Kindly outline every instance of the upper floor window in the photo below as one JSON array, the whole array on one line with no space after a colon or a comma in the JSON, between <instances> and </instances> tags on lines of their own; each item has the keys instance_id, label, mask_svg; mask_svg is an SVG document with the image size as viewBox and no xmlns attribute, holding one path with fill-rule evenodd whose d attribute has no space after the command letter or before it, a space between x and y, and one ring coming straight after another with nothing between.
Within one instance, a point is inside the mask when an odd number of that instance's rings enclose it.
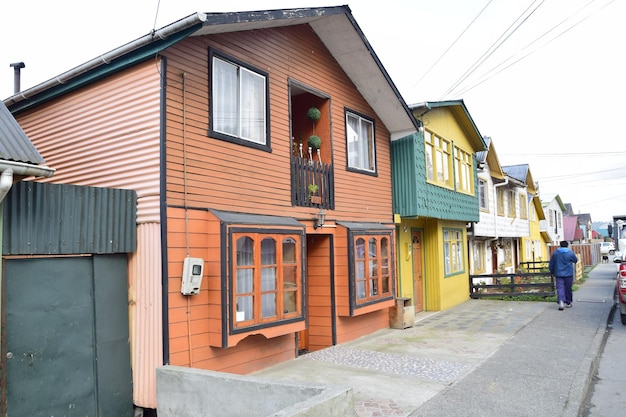
<instances>
[{"instance_id":1,"label":"upper floor window","mask_svg":"<svg viewBox=\"0 0 626 417\"><path fill-rule=\"evenodd\" d=\"M375 148L374 123L372 120L366 118L353 112L346 111L346 131L348 167L356 170L376 173Z\"/></svg>"},{"instance_id":2,"label":"upper floor window","mask_svg":"<svg viewBox=\"0 0 626 417\"><path fill-rule=\"evenodd\" d=\"M497 215L500 216L504 216L504 206L505 200L504 196L505 194L504 190L500 187L501 188L497 188L496 194L497 200Z\"/></svg>"},{"instance_id":3,"label":"upper floor window","mask_svg":"<svg viewBox=\"0 0 626 417\"><path fill-rule=\"evenodd\" d=\"M218 55L212 51L210 60L211 64L211 90L210 117L211 135L222 139L269 149L268 117L267 74L231 59Z\"/></svg>"},{"instance_id":4,"label":"upper floor window","mask_svg":"<svg viewBox=\"0 0 626 417\"><path fill-rule=\"evenodd\" d=\"M528 205L526 197L526 195L522 193L520 194L519 195L520 217L522 219L527 220L528 218Z\"/></svg>"},{"instance_id":5,"label":"upper floor window","mask_svg":"<svg viewBox=\"0 0 626 417\"><path fill-rule=\"evenodd\" d=\"M353 258L354 280L356 292L356 304L362 304L392 296L392 270L390 241L390 236L370 235L356 235L353 237L354 253Z\"/></svg>"},{"instance_id":6,"label":"upper floor window","mask_svg":"<svg viewBox=\"0 0 626 417\"><path fill-rule=\"evenodd\" d=\"M299 234L270 234L243 232L232 234L233 245L234 275L232 312L235 319L233 328L239 328L281 321L286 319L300 317L302 313L302 280L301 239Z\"/></svg>"},{"instance_id":7,"label":"upper floor window","mask_svg":"<svg viewBox=\"0 0 626 417\"><path fill-rule=\"evenodd\" d=\"M443 229L444 271L446 276L462 272L465 270L463 251L464 239L462 230L456 229Z\"/></svg>"},{"instance_id":8,"label":"upper floor window","mask_svg":"<svg viewBox=\"0 0 626 417\"><path fill-rule=\"evenodd\" d=\"M451 174L452 164L451 160L452 156L452 146L450 142L434 134L427 130L424 131L425 149L425 154L427 169L427 180L443 186L452 187L452 176Z\"/></svg>"},{"instance_id":9,"label":"upper floor window","mask_svg":"<svg viewBox=\"0 0 626 417\"><path fill-rule=\"evenodd\" d=\"M473 184L472 155L455 146L454 149L456 172L456 190L461 192L472 193L473 189Z\"/></svg>"},{"instance_id":10,"label":"upper floor window","mask_svg":"<svg viewBox=\"0 0 626 417\"><path fill-rule=\"evenodd\" d=\"M507 193L507 216L511 218L515 218L516 216L516 212L517 196L515 192L516 191L510 190Z\"/></svg>"},{"instance_id":11,"label":"upper floor window","mask_svg":"<svg viewBox=\"0 0 626 417\"><path fill-rule=\"evenodd\" d=\"M478 194L479 206L481 210L485 210L488 211L489 209L488 204L487 187L487 183L484 179L479 179L478 182Z\"/></svg>"}]
</instances>

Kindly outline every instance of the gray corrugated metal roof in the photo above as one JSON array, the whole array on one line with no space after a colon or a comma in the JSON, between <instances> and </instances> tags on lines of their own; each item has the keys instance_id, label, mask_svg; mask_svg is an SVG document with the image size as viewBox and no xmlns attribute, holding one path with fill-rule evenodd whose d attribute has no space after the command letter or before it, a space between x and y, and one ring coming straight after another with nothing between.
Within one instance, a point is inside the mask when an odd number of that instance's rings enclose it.
<instances>
[{"instance_id":1,"label":"gray corrugated metal roof","mask_svg":"<svg viewBox=\"0 0 626 417\"><path fill-rule=\"evenodd\" d=\"M44 164L44 160L21 127L4 104L0 100L0 159L18 162L36 164Z\"/></svg>"},{"instance_id":2,"label":"gray corrugated metal roof","mask_svg":"<svg viewBox=\"0 0 626 417\"><path fill-rule=\"evenodd\" d=\"M505 173L509 176L520 181L525 183L527 178L528 168L529 168L527 164L519 164L521 165L503 166L502 168Z\"/></svg>"},{"instance_id":3,"label":"gray corrugated metal roof","mask_svg":"<svg viewBox=\"0 0 626 417\"><path fill-rule=\"evenodd\" d=\"M230 224L246 224L263 225L286 226L290 226L302 228L305 226L294 218L288 217L250 214L246 213L239 213L209 209L209 211L215 215L219 219L225 223Z\"/></svg>"},{"instance_id":4,"label":"gray corrugated metal roof","mask_svg":"<svg viewBox=\"0 0 626 417\"><path fill-rule=\"evenodd\" d=\"M108 73L119 70L120 66L131 65L146 58L144 52L154 46L157 51L170 46L167 40L178 41L177 34L196 36L301 24L308 24L322 41L343 70L380 118L391 133L393 139L401 138L416 131L419 125L353 16L349 7L345 6L285 9L245 12L219 13L196 13L150 33L38 85L6 99L5 103L15 112L69 91Z\"/></svg>"}]
</instances>

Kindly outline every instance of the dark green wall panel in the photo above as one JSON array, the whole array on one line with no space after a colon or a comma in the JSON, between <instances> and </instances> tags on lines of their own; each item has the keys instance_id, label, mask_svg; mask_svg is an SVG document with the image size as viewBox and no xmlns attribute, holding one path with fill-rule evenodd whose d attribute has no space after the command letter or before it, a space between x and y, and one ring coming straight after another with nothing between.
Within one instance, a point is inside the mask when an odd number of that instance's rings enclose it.
<instances>
[{"instance_id":1,"label":"dark green wall panel","mask_svg":"<svg viewBox=\"0 0 626 417\"><path fill-rule=\"evenodd\" d=\"M477 195L471 196L431 184L426 181L426 175L423 134L420 132L392 142L392 176L394 212L404 217L427 217L445 220L456 220L470 222L475 222L479 220L479 209ZM473 170L476 179L475 157L474 157Z\"/></svg>"},{"instance_id":2,"label":"dark green wall panel","mask_svg":"<svg viewBox=\"0 0 626 417\"><path fill-rule=\"evenodd\" d=\"M23 181L14 184L3 203L4 227L2 251L4 255L63 254L90 254L127 253L136 251L136 211L137 199L135 190L128 190Z\"/></svg>"}]
</instances>

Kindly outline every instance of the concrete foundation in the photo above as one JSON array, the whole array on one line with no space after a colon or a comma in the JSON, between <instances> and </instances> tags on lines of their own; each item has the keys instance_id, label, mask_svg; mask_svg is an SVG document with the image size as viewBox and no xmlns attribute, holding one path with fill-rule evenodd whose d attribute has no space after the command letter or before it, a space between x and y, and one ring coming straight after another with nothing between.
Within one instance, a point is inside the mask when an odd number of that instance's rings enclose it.
<instances>
[{"instance_id":1,"label":"concrete foundation","mask_svg":"<svg viewBox=\"0 0 626 417\"><path fill-rule=\"evenodd\" d=\"M257 378L191 368L171 366L165 366L157 369L157 411L159 417L238 417L242 416L253 417L357 417L354 407L353 389L345 387L330 387L280 383Z\"/></svg>"}]
</instances>

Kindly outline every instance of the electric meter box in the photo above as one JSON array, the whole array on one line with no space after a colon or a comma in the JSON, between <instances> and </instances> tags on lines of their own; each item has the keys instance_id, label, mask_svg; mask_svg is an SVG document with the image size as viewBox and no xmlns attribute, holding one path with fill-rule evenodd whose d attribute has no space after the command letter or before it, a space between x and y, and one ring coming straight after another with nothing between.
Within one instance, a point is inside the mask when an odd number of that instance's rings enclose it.
<instances>
[{"instance_id":1,"label":"electric meter box","mask_svg":"<svg viewBox=\"0 0 626 417\"><path fill-rule=\"evenodd\" d=\"M204 260L200 258L195 258L188 257L184 258L181 292L184 295L195 295L199 294L203 274Z\"/></svg>"}]
</instances>

